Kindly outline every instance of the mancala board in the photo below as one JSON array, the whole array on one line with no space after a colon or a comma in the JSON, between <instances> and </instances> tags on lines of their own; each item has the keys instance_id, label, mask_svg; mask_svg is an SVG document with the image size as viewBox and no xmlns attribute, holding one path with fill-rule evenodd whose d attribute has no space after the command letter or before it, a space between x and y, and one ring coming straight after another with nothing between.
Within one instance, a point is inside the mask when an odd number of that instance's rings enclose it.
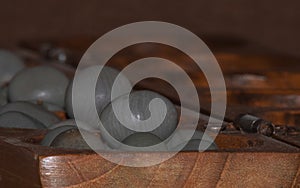
<instances>
[{"instance_id":1,"label":"mancala board","mask_svg":"<svg viewBox=\"0 0 300 188\"><path fill-rule=\"evenodd\" d=\"M228 51L216 48L215 55L219 62L225 77L227 89L227 103L226 118L229 122L242 113L250 113L270 121L283 128L283 132L275 137L268 137L258 134L244 134L229 125L227 129L220 132L215 141L219 147L218 151L195 152L180 152L170 159L160 164L149 167L137 168L121 166L108 161L91 151L51 148L38 145L45 135L46 130L0 129L0 138L1 155L0 162L0 185L6 187L105 187L255 187L300 187L300 134L298 130L300 126L300 67L299 60L271 54L257 53L249 53L238 50ZM192 60L177 51L166 46L157 46L157 44L141 44L124 49L114 56L108 64L120 70L133 61L143 57L156 56L166 58L173 61L185 69L191 77L197 88L202 108L208 114L211 101L208 87L204 77L200 70L194 67ZM156 79L147 79L137 84L136 89L148 89L156 91L168 97L176 104L180 104L177 94L168 84ZM77 39L59 41L53 43L75 53L67 64L76 65L85 49L90 45L92 40ZM151 155L156 158L159 153L135 153L142 158ZM204 120L200 120L198 129L203 130L208 122ZM284 131L285 127L294 127L295 131ZM239 43L233 49L240 48ZM189 117L184 117L187 124ZM193 105L191 101L191 110ZM171 69L170 73L174 74Z\"/></svg>"}]
</instances>

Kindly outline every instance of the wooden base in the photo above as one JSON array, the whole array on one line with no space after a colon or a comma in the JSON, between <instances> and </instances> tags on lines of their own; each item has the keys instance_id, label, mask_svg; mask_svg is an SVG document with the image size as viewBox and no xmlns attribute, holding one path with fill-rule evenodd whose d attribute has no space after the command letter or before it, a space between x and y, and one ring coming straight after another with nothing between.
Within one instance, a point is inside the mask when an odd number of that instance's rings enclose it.
<instances>
[{"instance_id":1,"label":"wooden base","mask_svg":"<svg viewBox=\"0 0 300 188\"><path fill-rule=\"evenodd\" d=\"M121 166L108 161L92 151L71 150L47 147L36 145L46 133L45 131L11 129L1 129L0 140L1 153L0 163L1 185L5 187L76 187L144 187L148 186L171 187L208 187L222 186L229 187L291 187L300 185L300 149L261 135L243 135L236 133L224 133L217 136L216 142L220 149L218 151L200 152L180 152L170 159L158 165L148 167L138 168ZM145 160L149 157L158 157L159 153L135 153Z\"/></svg>"},{"instance_id":2,"label":"wooden base","mask_svg":"<svg viewBox=\"0 0 300 188\"><path fill-rule=\"evenodd\" d=\"M117 165L108 161L91 151L57 149L36 145L47 132L41 131L10 129L0 129L0 187L130 187L242 187L300 187L300 135L278 135L275 139L255 134L243 135L238 132L224 132L218 135L215 141L220 149L212 152L180 152L172 158L158 165L144 168L136 168ZM227 89L228 103L226 113L227 118L232 119L241 113L251 113L274 123L299 127L300 121L300 81L300 67L299 60L275 56L267 56L263 53L257 54L249 54L241 52L226 52L222 49L214 51L224 75ZM160 46L156 44L141 44L122 50L109 60L107 64L120 70L130 63L138 59L148 57L159 57L168 59L178 64L190 75L199 93L201 107L209 111L211 102L208 86L205 78L201 71L189 57L165 46ZM54 43L71 51L73 56L68 63L77 65L82 54L94 40L78 39L73 39ZM154 90L168 97L176 104L181 104L174 89L160 80L147 79L137 84L137 88ZM141 158L154 157L160 154L146 153L137 153ZM74 70L62 67L69 77L73 76ZM39 43L31 48L38 51ZM163 70L167 73L176 74L171 70ZM194 106L194 101L190 101L190 108ZM198 128L203 128L204 124L200 124ZM54 65L61 69L60 65Z\"/></svg>"}]
</instances>

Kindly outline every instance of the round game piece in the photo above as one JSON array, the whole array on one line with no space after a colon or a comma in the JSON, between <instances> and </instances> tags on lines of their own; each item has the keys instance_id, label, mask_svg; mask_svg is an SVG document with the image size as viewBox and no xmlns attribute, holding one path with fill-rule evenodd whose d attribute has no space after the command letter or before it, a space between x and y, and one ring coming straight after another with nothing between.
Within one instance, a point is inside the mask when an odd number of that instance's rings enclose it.
<instances>
[{"instance_id":1,"label":"round game piece","mask_svg":"<svg viewBox=\"0 0 300 188\"><path fill-rule=\"evenodd\" d=\"M201 142L202 142L202 139L194 139L190 140L188 143L184 143L186 144L184 148L183 147L182 151L199 151L199 147ZM207 145L207 149L205 150L218 150L218 148L216 144L214 142L212 143L206 140L203 140L203 145L204 143L203 147L206 147Z\"/></svg>"},{"instance_id":2,"label":"round game piece","mask_svg":"<svg viewBox=\"0 0 300 188\"><path fill-rule=\"evenodd\" d=\"M151 133L145 132L137 132L139 133L134 133L129 136L123 140L123 144L125 144L126 145L118 149L120 150L125 151L129 151L136 152L134 151L141 152L156 152L161 151L159 152L166 151L167 151L167 148L160 138L155 135Z\"/></svg>"},{"instance_id":3,"label":"round game piece","mask_svg":"<svg viewBox=\"0 0 300 188\"><path fill-rule=\"evenodd\" d=\"M57 116L43 108L43 107L29 102L25 102L19 101L21 102L17 102L9 103L5 105L0 108L0 114L2 114L8 112L19 112L24 114L32 118L41 123L45 126L47 127L60 121L60 120Z\"/></svg>"},{"instance_id":4,"label":"round game piece","mask_svg":"<svg viewBox=\"0 0 300 188\"><path fill-rule=\"evenodd\" d=\"M6 104L7 104L8 100L7 102L7 87L3 87L2 89L0 86L0 107Z\"/></svg>"},{"instance_id":5,"label":"round game piece","mask_svg":"<svg viewBox=\"0 0 300 188\"><path fill-rule=\"evenodd\" d=\"M192 130L177 130L179 131L175 131L175 133L169 138L173 138L172 140L170 139L167 145L170 150L173 151L180 151L178 150L185 151L199 151L199 147L201 142L202 142L203 150L205 149L208 150L217 150L218 148L214 141L213 141L211 137L206 134L204 135L205 134L201 131L195 131L194 134ZM191 132L193 135L191 139L189 140L188 141L187 134L188 136Z\"/></svg>"},{"instance_id":6,"label":"round game piece","mask_svg":"<svg viewBox=\"0 0 300 188\"><path fill-rule=\"evenodd\" d=\"M105 66L101 71L100 76L99 74L98 79L95 90L95 96L96 108L99 115L102 111L114 98L111 99L111 92L113 84L116 78L120 72L117 70L110 67ZM68 115L70 118L74 118L73 110L72 105L72 88L73 82L70 82L66 94L66 98L65 100L66 104L66 108ZM81 71L79 76L77 77L84 79L89 76L93 74L95 70L100 69L100 66L91 66ZM128 86L131 87L131 85L129 81L125 76L121 74L121 80L120 78L121 83L120 85ZM115 98L127 93L121 91L120 89L119 91L119 95L115 97Z\"/></svg>"},{"instance_id":7,"label":"round game piece","mask_svg":"<svg viewBox=\"0 0 300 188\"><path fill-rule=\"evenodd\" d=\"M139 132L141 133L135 133L129 136L123 140L123 143L129 146L139 147L143 147L152 146L161 143L162 141L161 139L153 134L144 132Z\"/></svg>"},{"instance_id":8,"label":"round game piece","mask_svg":"<svg viewBox=\"0 0 300 188\"><path fill-rule=\"evenodd\" d=\"M177 112L175 106L165 97L157 93L151 91L145 90L132 92L130 95L124 95L116 99L110 104L105 108L101 114L100 119L102 123L105 130L101 130L102 135L112 147L118 147L117 143L108 136L110 135L115 139L120 142L122 141L130 135L136 132L149 132L157 136L162 140L164 140L169 137L176 128L178 121ZM113 105L114 105L120 114L122 114L123 121L132 126L143 129L142 131L134 131L135 129L129 129L118 120L113 110ZM164 112L162 112L162 106L155 103L155 105L149 105L153 99L157 100L158 99L165 103L166 109L165 117L164 118L160 115ZM129 100L129 107L132 113L127 116L124 113L127 108L125 108L125 102ZM163 118L160 125L155 118ZM144 124L143 120L147 120L146 124ZM153 114L150 113L150 109L151 110ZM152 121L147 121L150 119Z\"/></svg>"},{"instance_id":9,"label":"round game piece","mask_svg":"<svg viewBox=\"0 0 300 188\"><path fill-rule=\"evenodd\" d=\"M64 126L72 126L76 127L77 125L76 126L76 121L73 119L67 119L67 120L59 122L48 127L48 129L53 129Z\"/></svg>"},{"instance_id":10,"label":"round game piece","mask_svg":"<svg viewBox=\"0 0 300 188\"><path fill-rule=\"evenodd\" d=\"M89 145L87 144L81 134L81 131L85 131L85 134L89 134L89 139L93 139L96 141L100 138L100 134L96 133L92 133L85 130L80 130L79 132L79 129L73 125L66 125L62 126L58 126L55 128L50 130L46 135L43 140L42 139L41 145L46 146L50 146L59 148L78 149L90 149ZM106 146L102 141L99 147L101 149L105 149Z\"/></svg>"},{"instance_id":11,"label":"round game piece","mask_svg":"<svg viewBox=\"0 0 300 188\"><path fill-rule=\"evenodd\" d=\"M23 60L14 54L9 51L0 49L0 87L1 87L10 81L16 74L17 73L25 67Z\"/></svg>"},{"instance_id":12,"label":"round game piece","mask_svg":"<svg viewBox=\"0 0 300 188\"><path fill-rule=\"evenodd\" d=\"M61 126L50 130L45 136L43 140L41 141L41 145L46 146L51 146L52 143L59 134L60 136L60 134L70 130L77 129L77 128L71 125L64 125L66 126Z\"/></svg>"},{"instance_id":13,"label":"round game piece","mask_svg":"<svg viewBox=\"0 0 300 188\"><path fill-rule=\"evenodd\" d=\"M15 101L39 101L56 105L63 108L64 104L65 93L69 82L68 78L61 72L53 68L46 66L39 66L37 67L25 69L15 76L11 81L9 85L9 89L8 93L10 101L14 102Z\"/></svg>"},{"instance_id":14,"label":"round game piece","mask_svg":"<svg viewBox=\"0 0 300 188\"><path fill-rule=\"evenodd\" d=\"M51 112L63 112L65 111L63 107L57 106L57 105L45 102L35 101L28 101L31 102L40 106L42 106L46 109Z\"/></svg>"},{"instance_id":15,"label":"round game piece","mask_svg":"<svg viewBox=\"0 0 300 188\"><path fill-rule=\"evenodd\" d=\"M64 132L56 136L56 138L52 141L51 146L54 147L65 148L84 149L90 149L90 148L86 142L85 142L80 133L78 129L74 128L76 129L71 129Z\"/></svg>"},{"instance_id":16,"label":"round game piece","mask_svg":"<svg viewBox=\"0 0 300 188\"><path fill-rule=\"evenodd\" d=\"M74 115L72 105L72 89L73 81L70 81L70 82L67 88L65 98L65 107L67 114L69 118L74 118Z\"/></svg>"},{"instance_id":17,"label":"round game piece","mask_svg":"<svg viewBox=\"0 0 300 188\"><path fill-rule=\"evenodd\" d=\"M46 127L40 122L30 117L25 114L18 112L10 111L12 112L6 112L0 115L0 127L10 128L14 128L31 129L45 129Z\"/></svg>"},{"instance_id":18,"label":"round game piece","mask_svg":"<svg viewBox=\"0 0 300 188\"><path fill-rule=\"evenodd\" d=\"M89 123L87 123L77 120L76 122L75 119L68 119L63 121L62 121L52 125L47 128L49 129L53 129L64 126L72 126L82 128L80 129L88 131L90 132L99 133L99 130L93 128L93 126L90 126ZM78 123L80 124L77 124Z\"/></svg>"}]
</instances>

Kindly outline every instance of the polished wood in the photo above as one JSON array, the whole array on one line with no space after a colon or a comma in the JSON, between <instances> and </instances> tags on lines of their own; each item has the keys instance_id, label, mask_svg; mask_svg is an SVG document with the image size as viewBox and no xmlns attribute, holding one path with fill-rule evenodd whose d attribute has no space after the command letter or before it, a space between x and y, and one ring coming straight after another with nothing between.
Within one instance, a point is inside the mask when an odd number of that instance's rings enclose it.
<instances>
[{"instance_id":1,"label":"polished wood","mask_svg":"<svg viewBox=\"0 0 300 188\"><path fill-rule=\"evenodd\" d=\"M219 151L209 152L181 152L172 158L158 165L142 168L127 167L114 164L106 160L93 152L87 151L59 149L50 148L36 145L46 132L14 129L1 129L0 145L4 154L0 162L2 167L1 172L2 179L1 184L7 187L20 185L31 187L60 187L64 186L87 187L101 186L116 187L165 186L169 187L178 186L234 186L261 186L266 185L271 187L276 186L294 186L299 185L300 155L300 149L261 135L242 135L239 133L221 134L217 137L216 142L220 148ZM154 153L135 153L142 158L153 157L159 155Z\"/></svg>"},{"instance_id":2,"label":"polished wood","mask_svg":"<svg viewBox=\"0 0 300 188\"><path fill-rule=\"evenodd\" d=\"M216 137L215 143L220 147L218 151L196 152L180 152L172 158L158 165L141 168L125 167L110 162L91 151L60 149L51 148L38 145L47 131L22 130L18 129L0 129L0 146L1 150L0 159L0 184L6 187L14 187L18 186L27 187L160 187L300 187L300 132L284 132L273 137L267 137L257 134L244 134L233 128L228 128ZM270 121L283 128L287 126L300 128L300 67L299 60L282 57L242 53L217 51L215 54L223 71L227 87L227 94L228 100L226 118L231 120L243 113L250 113ZM160 47L153 45L134 46L119 52L110 60L109 65L121 69L131 62L147 55L165 57L182 66L191 76L199 93L201 106L209 112L211 99L207 84L200 70L184 54L174 56L177 52L164 46ZM150 89L158 92L168 97L176 104L180 104L177 94L170 86L161 80L147 79L138 84L134 89ZM58 42L59 46L72 49L77 49L75 59L79 57L85 47L92 40L81 40L69 42ZM135 155L145 158L150 157L157 157L158 153L135 153ZM198 126L202 130L208 122L201 120ZM78 63L78 59L67 63L74 64ZM189 107L194 108L192 100ZM188 118L184 121L188 122Z\"/></svg>"}]
</instances>

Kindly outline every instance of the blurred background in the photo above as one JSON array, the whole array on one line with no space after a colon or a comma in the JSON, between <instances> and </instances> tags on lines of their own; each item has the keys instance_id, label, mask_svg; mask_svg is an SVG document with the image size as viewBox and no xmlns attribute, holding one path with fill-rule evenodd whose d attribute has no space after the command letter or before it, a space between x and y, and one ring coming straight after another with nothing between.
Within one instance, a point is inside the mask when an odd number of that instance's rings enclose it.
<instances>
[{"instance_id":1,"label":"blurred background","mask_svg":"<svg viewBox=\"0 0 300 188\"><path fill-rule=\"evenodd\" d=\"M29 0L25 1L13 0L2 0L0 8L0 21L1 25L0 34L0 47L11 47L16 45L21 41L27 41L39 39L43 40L48 38L61 39L85 36L99 37L103 34L119 26L133 22L149 20L154 20L170 22L186 28L190 30L206 40L206 36L218 40L232 38L244 40L266 49L269 49L276 53L300 58L300 50L299 46L300 40L300 10L300 1L294 0L285 1L273 0L254 0L248 1L234 0L216 1L218 0L202 1L197 0L185 1L176 1L172 0L159 1L155 0L149 1L131 0L133 1L104 1L92 0L88 1L72 0L58 1L60 0Z\"/></svg>"},{"instance_id":2,"label":"blurred background","mask_svg":"<svg viewBox=\"0 0 300 188\"><path fill-rule=\"evenodd\" d=\"M224 153L206 161L207 157L203 158L206 163L214 167L220 163L220 171L208 171L205 181L212 185L214 181L206 178L219 179L215 185L250 187L258 186L280 187L293 186L300 179L298 159L300 155L294 155L300 148L300 13L300 0L276 0L188 0L184 1L168 0L161 1L155 0L108 1L92 0L88 1L72 0L0 0L0 129L0 144L9 155L0 155L0 183L18 187L34 184L38 186L54 187L85 185L83 181L95 182L94 159L81 160L81 155L61 155L73 150L52 150L45 155L47 148L33 147L27 144L36 144L53 137L50 126L72 117L72 94L70 90L76 66L85 50L98 38L115 28L138 21L160 21L169 22L183 27L198 35L213 52L223 72L226 85L227 107L223 127L208 126L207 116L211 114L211 104L223 103L222 98L211 98L211 91L203 73L191 58L177 49L164 45L144 43L130 46L119 51L106 64L119 70L136 60L147 57L159 57L167 59L179 65L190 77L197 90L201 106L201 113L206 114L198 123L198 130L203 131L208 128L213 132L221 130L215 142L221 151L230 151L224 163L218 160L225 157ZM135 90L145 89L157 92L170 99L179 108L183 105L175 89L166 81L151 77L141 81L134 86ZM20 100L34 103L36 108L41 106L45 107L45 112L38 112L33 116L24 116L23 112L32 111L33 107L16 109L8 117L4 109ZM13 131L6 127L10 121L13 128L50 128L44 132L32 132ZM74 176L73 171L68 172L72 159L83 161L75 171L80 177ZM153 66L155 71L162 71L175 77L178 73L175 69L159 68ZM119 175L118 170L113 176L99 179L100 184L110 183ZM180 166L172 168L177 172L188 172L176 168L191 162L189 158L185 161L179 158ZM46 112L55 122L40 123ZM188 108L194 110L195 101L192 96L186 103ZM126 178L117 178L117 184L131 178L129 170ZM191 117L179 117L185 124L189 125ZM231 151L241 152L247 151L254 152L245 155L235 154ZM186 182L180 174L174 183ZM202 184L204 180L190 174L191 180L197 179ZM56 138L50 139L48 146L53 145L52 141L63 134L59 133ZM271 136L270 138L248 133L256 133ZM35 65L36 69L23 69ZM224 90L215 88L221 95ZM217 119L223 114L213 114ZM38 165L36 155L42 160ZM251 114L255 116L241 116L241 114ZM10 49L12 54L1 49ZM50 70L43 65L56 68ZM108 86L106 95L112 89ZM145 170L142 176L149 176ZM74 136L77 145L77 139L83 139ZM58 154L60 158L51 158ZM112 121L112 116L105 117ZM125 186L132 182L125 181ZM44 157L49 155L51 161ZM227 181L228 184L218 184ZM11 156L18 153L18 157ZM63 164L68 161L67 167ZM52 166L61 167L56 169ZM166 182L164 178L162 185Z\"/></svg>"}]
</instances>

